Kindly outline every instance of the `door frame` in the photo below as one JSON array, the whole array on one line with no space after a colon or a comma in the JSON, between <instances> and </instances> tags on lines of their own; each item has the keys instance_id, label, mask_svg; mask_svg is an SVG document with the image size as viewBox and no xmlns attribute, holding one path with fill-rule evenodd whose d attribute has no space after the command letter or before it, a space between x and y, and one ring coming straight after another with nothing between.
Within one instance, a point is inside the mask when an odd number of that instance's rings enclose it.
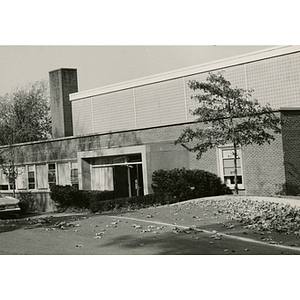
<instances>
[{"instance_id":1,"label":"door frame","mask_svg":"<svg viewBox=\"0 0 300 300\"><path fill-rule=\"evenodd\" d=\"M149 194L148 179L147 160L146 145L141 145L137 146L126 147L107 149L99 150L83 151L77 152L78 168L78 177L79 189L91 190L91 181L89 177L87 180L83 180L83 164L86 163L90 159L97 157L120 155L141 154L142 161L137 164L142 164L143 184L143 194L145 195ZM133 162L132 163L128 163L128 165L132 165L136 163ZM91 174L91 168L90 170L90 176ZM92 166L90 164L90 169Z\"/></svg>"}]
</instances>

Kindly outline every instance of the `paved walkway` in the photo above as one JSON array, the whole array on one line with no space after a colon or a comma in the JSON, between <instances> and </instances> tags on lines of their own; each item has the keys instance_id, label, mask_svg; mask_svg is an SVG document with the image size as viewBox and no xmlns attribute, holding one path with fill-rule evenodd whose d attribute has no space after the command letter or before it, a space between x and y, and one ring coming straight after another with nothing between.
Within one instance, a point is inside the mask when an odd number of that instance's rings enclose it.
<instances>
[{"instance_id":1,"label":"paved walkway","mask_svg":"<svg viewBox=\"0 0 300 300\"><path fill-rule=\"evenodd\" d=\"M221 196L217 196L207 197L189 200L180 203L194 202L203 201L210 199L233 199L231 198L244 200L247 199L257 201L267 201L271 202L278 203L288 204L292 206L300 206L300 197L271 197L251 196L250 196L230 195L225 195ZM173 203L175 204L170 204L173 206L179 204L177 203Z\"/></svg>"},{"instance_id":2,"label":"paved walkway","mask_svg":"<svg viewBox=\"0 0 300 300\"><path fill-rule=\"evenodd\" d=\"M209 199L228 199L232 198L239 199L249 199L259 201L266 201L278 203L289 204L293 206L300 206L300 197L286 197L288 198L280 197L270 197L250 196L228 195L222 195L224 196L219 196L207 197L189 200L181 202L180 203L184 204L182 203L194 202L203 201ZM80 213L61 213L50 212L46 213L42 213L37 215L31 216L27 216L32 219L38 218L51 217L61 217L75 215L84 215L89 214L84 212ZM169 206L174 206L178 205L178 203L174 203Z\"/></svg>"},{"instance_id":3,"label":"paved walkway","mask_svg":"<svg viewBox=\"0 0 300 300\"><path fill-rule=\"evenodd\" d=\"M245 195L245 198L250 198L253 200L262 201L266 201L278 203L289 204L292 206L300 206L300 197L296 198L297 197L290 197L284 198L286 197L264 197L250 196L246 197Z\"/></svg>"}]
</instances>

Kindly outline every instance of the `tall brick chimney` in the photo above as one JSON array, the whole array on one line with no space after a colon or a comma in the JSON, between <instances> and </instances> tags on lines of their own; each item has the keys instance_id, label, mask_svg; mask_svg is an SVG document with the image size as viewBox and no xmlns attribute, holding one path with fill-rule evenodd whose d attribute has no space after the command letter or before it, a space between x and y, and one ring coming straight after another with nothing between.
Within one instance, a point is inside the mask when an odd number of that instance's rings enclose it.
<instances>
[{"instance_id":1,"label":"tall brick chimney","mask_svg":"<svg viewBox=\"0 0 300 300\"><path fill-rule=\"evenodd\" d=\"M77 73L76 69L63 68L49 72L50 86L50 98L52 121L52 137L57 138L71 136L73 135L72 108L69 98L69 94L73 93L78 92Z\"/></svg>"}]
</instances>

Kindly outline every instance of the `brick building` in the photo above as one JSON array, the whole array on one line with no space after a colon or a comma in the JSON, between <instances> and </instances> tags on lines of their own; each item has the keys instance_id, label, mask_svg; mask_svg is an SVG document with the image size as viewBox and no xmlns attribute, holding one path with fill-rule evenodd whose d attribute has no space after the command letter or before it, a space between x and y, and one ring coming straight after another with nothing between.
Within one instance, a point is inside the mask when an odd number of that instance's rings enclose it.
<instances>
[{"instance_id":1,"label":"brick building","mask_svg":"<svg viewBox=\"0 0 300 300\"><path fill-rule=\"evenodd\" d=\"M158 75L80 92L77 89L77 69L61 69L49 72L53 131L53 139L14 145L17 163L20 171L17 181L17 191L31 190L39 200L41 210L52 210L53 204L49 198L49 185L54 184L77 186L81 189L96 190L114 190L117 196L131 196L151 193L151 181L153 170L179 167L203 169L218 174L229 186L233 187L233 158L231 145L217 148L204 154L200 160L196 160L195 154L188 152L183 146L173 144L186 125L193 126L193 116L188 112L198 104L190 98L194 92L188 88L187 82L193 79L204 81L210 72L224 71L224 77L237 87L254 89L254 96L262 104L269 103L283 121L282 133L270 145L242 147L239 151L239 188L242 193L248 195L271 195L286 189L293 192L300 189L300 46L282 46ZM10 193L10 188L4 177L0 175L0 189L5 193ZM1 151L8 151L8 147L1 147Z\"/></svg>"}]
</instances>

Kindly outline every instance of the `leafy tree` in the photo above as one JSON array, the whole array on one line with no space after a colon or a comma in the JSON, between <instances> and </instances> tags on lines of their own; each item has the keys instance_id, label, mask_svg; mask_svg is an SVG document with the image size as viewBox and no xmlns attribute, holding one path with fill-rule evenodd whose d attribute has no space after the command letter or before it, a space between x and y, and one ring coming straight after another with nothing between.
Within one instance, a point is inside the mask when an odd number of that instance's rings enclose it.
<instances>
[{"instance_id":1,"label":"leafy tree","mask_svg":"<svg viewBox=\"0 0 300 300\"><path fill-rule=\"evenodd\" d=\"M19 171L15 163L15 153L16 147L14 144L46 139L51 137L50 97L49 84L45 79L32 84L28 84L25 88L20 88L13 92L0 97L0 145L9 145L0 152L0 166L9 184L13 190L13 194L15 194L15 182L18 176Z\"/></svg>"},{"instance_id":2,"label":"leafy tree","mask_svg":"<svg viewBox=\"0 0 300 300\"><path fill-rule=\"evenodd\" d=\"M49 86L48 81L42 80L33 84L29 84L24 88L20 88L15 91L0 98L0 145L8 145L18 143L27 142L46 139L51 137L50 99Z\"/></svg>"},{"instance_id":3,"label":"leafy tree","mask_svg":"<svg viewBox=\"0 0 300 300\"><path fill-rule=\"evenodd\" d=\"M221 72L216 73L218 74L210 73L205 82L199 82L195 80L190 81L188 85L193 91L200 90L200 93L192 96L192 98L198 101L200 105L191 114L198 117L195 121L196 124L202 123L208 125L203 128L197 127L194 129L190 127L186 128L175 143L186 143L195 141L192 147L185 146L189 151L196 152L198 160L209 149L222 145L233 144L235 193L238 194L237 171L237 151L238 147L253 144L261 145L267 142L268 143L275 139L272 133L276 134L281 132L280 125L280 120L274 113L269 104L264 106L260 105L256 99L251 100L253 90L238 88L232 88L230 82L226 80Z\"/></svg>"}]
</instances>

